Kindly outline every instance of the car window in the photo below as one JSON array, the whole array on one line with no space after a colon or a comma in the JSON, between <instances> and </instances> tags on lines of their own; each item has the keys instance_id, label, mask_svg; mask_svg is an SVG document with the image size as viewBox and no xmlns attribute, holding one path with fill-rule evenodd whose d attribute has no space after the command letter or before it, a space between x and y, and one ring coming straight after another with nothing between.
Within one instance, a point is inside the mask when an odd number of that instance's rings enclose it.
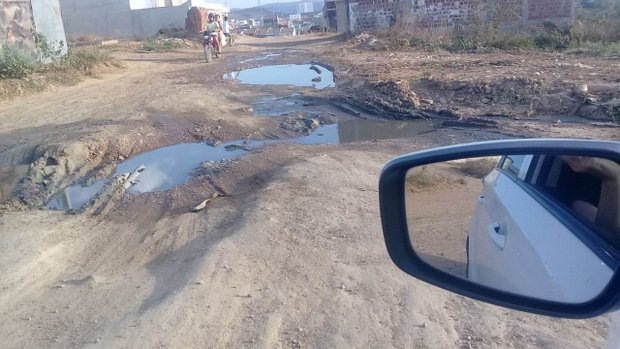
<instances>
[{"instance_id":1,"label":"car window","mask_svg":"<svg viewBox=\"0 0 620 349\"><path fill-rule=\"evenodd\" d=\"M596 208L599 204L601 189L601 178L585 173L578 173L572 170L569 165L558 156L526 155L506 155L499 166L502 171L512 177L526 189L551 212L568 226L573 226L573 231L580 232L579 234L593 250L604 250L608 252L612 249L618 250L620 246L620 239L614 239L610 233L595 223ZM587 227L589 229L578 228L575 224ZM585 230L590 232L584 235Z\"/></svg>"},{"instance_id":2,"label":"car window","mask_svg":"<svg viewBox=\"0 0 620 349\"><path fill-rule=\"evenodd\" d=\"M502 169L514 175L523 180L525 180L529 167L533 157L532 155L507 155L504 159L501 165Z\"/></svg>"}]
</instances>

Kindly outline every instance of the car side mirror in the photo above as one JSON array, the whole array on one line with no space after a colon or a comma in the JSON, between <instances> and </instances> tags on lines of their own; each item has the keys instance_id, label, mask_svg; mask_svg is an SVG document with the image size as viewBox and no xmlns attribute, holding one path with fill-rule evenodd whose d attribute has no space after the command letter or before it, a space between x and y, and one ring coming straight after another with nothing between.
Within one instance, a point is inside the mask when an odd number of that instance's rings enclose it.
<instances>
[{"instance_id":1,"label":"car side mirror","mask_svg":"<svg viewBox=\"0 0 620 349\"><path fill-rule=\"evenodd\" d=\"M410 275L450 291L489 303L529 312L559 317L584 318L596 316L618 307L620 296L620 274L616 272L620 263L620 143L582 140L531 139L485 142L440 148L413 153L392 160L383 168L379 185L380 208L385 241L390 257L399 268Z\"/></svg>"}]
</instances>

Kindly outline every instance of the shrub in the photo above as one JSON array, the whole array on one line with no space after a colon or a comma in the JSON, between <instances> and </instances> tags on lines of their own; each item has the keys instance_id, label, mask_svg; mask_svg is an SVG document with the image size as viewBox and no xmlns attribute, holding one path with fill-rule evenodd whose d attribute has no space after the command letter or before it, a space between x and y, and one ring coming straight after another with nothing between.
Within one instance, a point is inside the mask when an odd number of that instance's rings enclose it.
<instances>
[{"instance_id":1,"label":"shrub","mask_svg":"<svg viewBox=\"0 0 620 349\"><path fill-rule=\"evenodd\" d=\"M445 178L429 170L426 166L423 166L409 171L406 176L406 182L415 189L426 189L431 188L441 183L445 182Z\"/></svg>"},{"instance_id":2,"label":"shrub","mask_svg":"<svg viewBox=\"0 0 620 349\"><path fill-rule=\"evenodd\" d=\"M42 63L47 63L56 61L61 58L63 50L65 45L64 41L54 42L48 41L47 37L43 34L36 31L33 36L36 47L39 54L39 61Z\"/></svg>"},{"instance_id":3,"label":"shrub","mask_svg":"<svg viewBox=\"0 0 620 349\"><path fill-rule=\"evenodd\" d=\"M575 31L580 35L583 41L588 42L604 42L608 43L620 41L620 4L617 3L617 0L594 0L584 3L583 7L578 7L576 13L576 22L574 26Z\"/></svg>"},{"instance_id":4,"label":"shrub","mask_svg":"<svg viewBox=\"0 0 620 349\"><path fill-rule=\"evenodd\" d=\"M97 47L81 47L83 48L70 49L66 57L60 62L65 66L79 71L85 73L91 73L89 72L99 64L119 66L119 63L114 60L108 53Z\"/></svg>"},{"instance_id":5,"label":"shrub","mask_svg":"<svg viewBox=\"0 0 620 349\"><path fill-rule=\"evenodd\" d=\"M491 158L480 158L476 159L469 159L458 165L459 170L464 173L475 178L482 178L489 174L493 170L497 164L497 159Z\"/></svg>"},{"instance_id":6,"label":"shrub","mask_svg":"<svg viewBox=\"0 0 620 349\"><path fill-rule=\"evenodd\" d=\"M468 17L453 26L446 20L444 24L415 19L398 24L398 29L409 33L409 45L416 48L429 49L441 48L452 52L497 49L503 50L519 48L537 48L557 50L564 50L585 47L584 52L595 51L592 53L615 53L620 42L620 3L616 0L591 0L588 8L578 8L575 22L571 24L557 24L549 22L537 27L523 28L519 30L520 16L518 7L505 6L498 3L487 3L474 8ZM438 29L435 25L442 25ZM511 27L510 23L516 24Z\"/></svg>"},{"instance_id":7,"label":"shrub","mask_svg":"<svg viewBox=\"0 0 620 349\"><path fill-rule=\"evenodd\" d=\"M5 46L0 49L0 79L16 79L23 78L30 74L34 71L35 65L32 57L22 50L15 47Z\"/></svg>"},{"instance_id":8,"label":"shrub","mask_svg":"<svg viewBox=\"0 0 620 349\"><path fill-rule=\"evenodd\" d=\"M161 52L170 51L175 49L182 48L184 45L180 42L178 40L162 38L155 38L147 41L143 43L139 51L152 52Z\"/></svg>"}]
</instances>

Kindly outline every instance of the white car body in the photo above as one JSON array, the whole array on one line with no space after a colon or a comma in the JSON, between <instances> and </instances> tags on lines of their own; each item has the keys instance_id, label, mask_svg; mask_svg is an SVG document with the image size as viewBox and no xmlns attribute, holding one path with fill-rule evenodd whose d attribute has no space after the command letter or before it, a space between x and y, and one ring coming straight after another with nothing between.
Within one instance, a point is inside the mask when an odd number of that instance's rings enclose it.
<instances>
[{"instance_id":1,"label":"white car body","mask_svg":"<svg viewBox=\"0 0 620 349\"><path fill-rule=\"evenodd\" d=\"M541 171L532 155L518 157L519 166L512 168L502 168L502 162L488 175L483 180L483 188L470 224L468 247L468 279L493 288L541 299L570 303L583 303L591 300L603 290L613 275L613 270L604 259L570 229L565 220L559 219L558 214L527 188L534 188L533 183L541 180ZM546 179L549 183L557 171L551 168Z\"/></svg>"}]
</instances>

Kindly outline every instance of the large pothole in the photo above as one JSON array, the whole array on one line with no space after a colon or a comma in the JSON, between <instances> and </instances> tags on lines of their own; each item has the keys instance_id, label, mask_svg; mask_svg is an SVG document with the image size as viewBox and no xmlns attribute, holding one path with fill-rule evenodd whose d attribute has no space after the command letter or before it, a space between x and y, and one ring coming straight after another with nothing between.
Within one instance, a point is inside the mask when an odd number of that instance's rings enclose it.
<instances>
[{"instance_id":1,"label":"large pothole","mask_svg":"<svg viewBox=\"0 0 620 349\"><path fill-rule=\"evenodd\" d=\"M322 89L335 86L334 75L331 69L319 64L287 64L285 65L271 65L231 72L223 75L223 80L235 80L242 84L257 85L285 85L301 87L313 87L317 89Z\"/></svg>"},{"instance_id":2,"label":"large pothole","mask_svg":"<svg viewBox=\"0 0 620 349\"><path fill-rule=\"evenodd\" d=\"M352 143L372 140L411 137L436 129L436 125L426 120L404 121L366 120L359 119L343 121L333 124L320 126L318 122L308 127L315 130L308 134L285 140L240 140L217 145L211 145L204 143L184 143L163 147L137 155L119 164L112 174L103 179L96 180L85 178L55 194L47 203L46 208L57 210L67 210L80 209L98 195L112 179L122 176L130 181L126 191L133 193L147 193L167 190L189 181L192 177L192 172L204 162L215 162L234 159L267 144L289 142L307 145Z\"/></svg>"}]
</instances>

